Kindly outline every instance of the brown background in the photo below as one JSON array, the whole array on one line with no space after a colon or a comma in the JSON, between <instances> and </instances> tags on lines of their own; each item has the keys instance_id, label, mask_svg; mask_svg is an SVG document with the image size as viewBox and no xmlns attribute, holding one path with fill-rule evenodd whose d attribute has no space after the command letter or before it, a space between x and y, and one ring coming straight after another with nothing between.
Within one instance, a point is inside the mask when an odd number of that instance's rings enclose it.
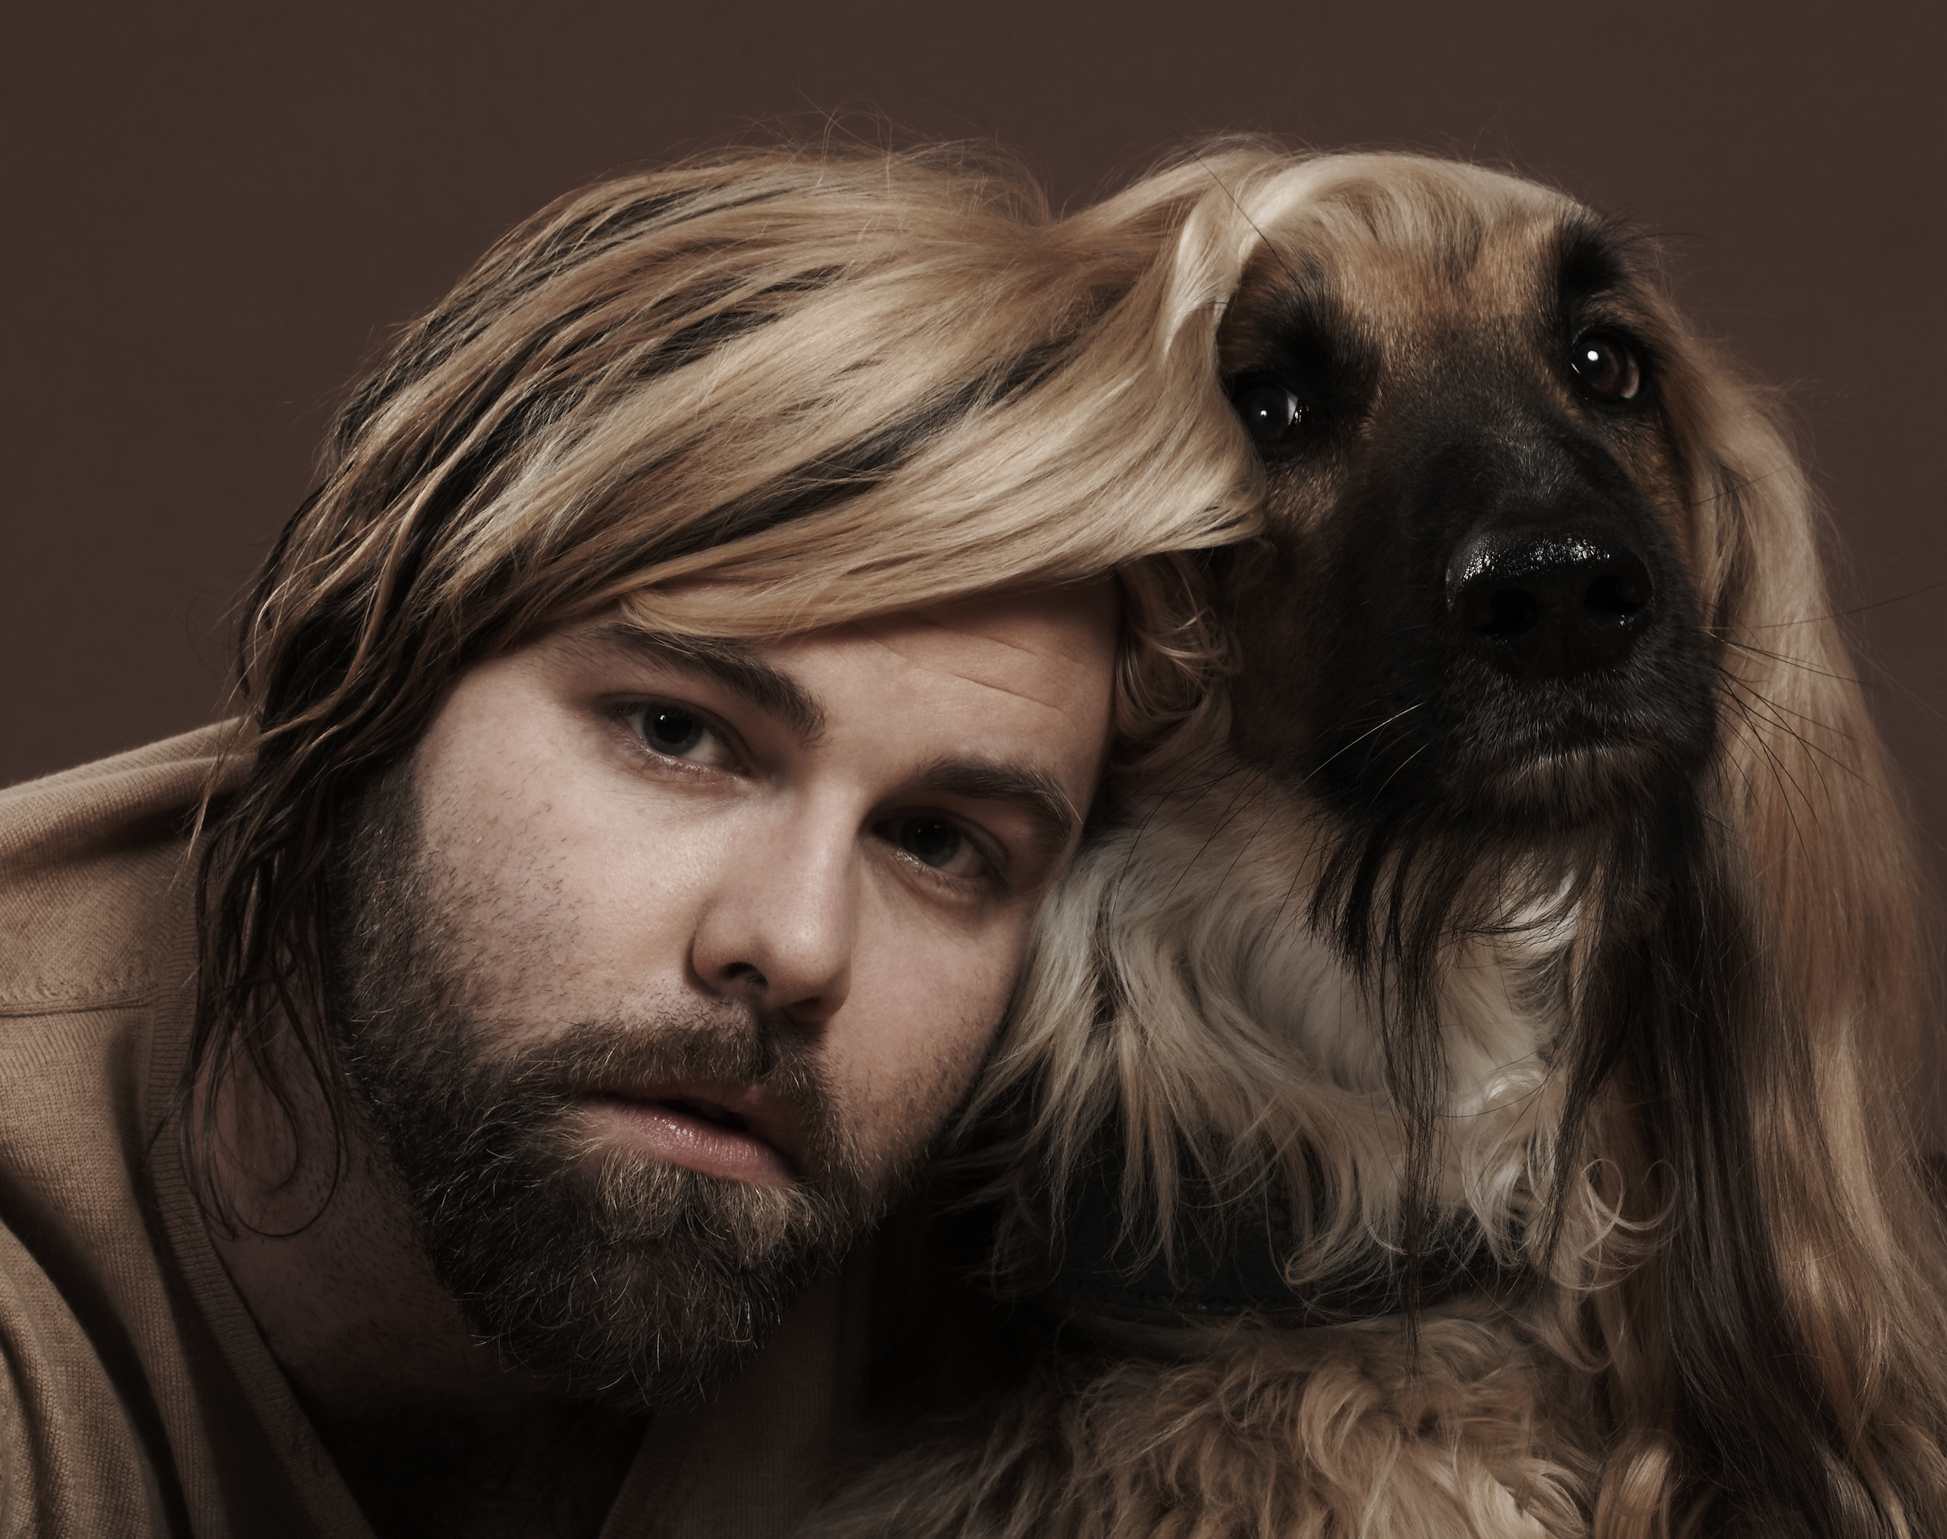
<instances>
[{"instance_id":1,"label":"brown background","mask_svg":"<svg viewBox=\"0 0 1947 1539\"><path fill-rule=\"evenodd\" d=\"M771 125L861 133L994 138L1029 161L1061 200L1088 197L1195 134L1269 129L1313 145L1412 146L1514 164L1666 235L1686 303L1763 375L1786 386L1847 553L1844 604L1859 605L1865 676L1911 783L1934 869L1947 875L1947 589L1900 597L1947 578L1937 427L1947 406L1941 277L1947 250L1947 58L1939 4L1392 4L884 3L722 5L437 3L18 7L0 46L0 156L6 164L4 466L0 521L0 783L193 726L220 702L228 606L299 496L331 403L389 330L432 301L496 234L558 192L600 173Z\"/></svg>"}]
</instances>

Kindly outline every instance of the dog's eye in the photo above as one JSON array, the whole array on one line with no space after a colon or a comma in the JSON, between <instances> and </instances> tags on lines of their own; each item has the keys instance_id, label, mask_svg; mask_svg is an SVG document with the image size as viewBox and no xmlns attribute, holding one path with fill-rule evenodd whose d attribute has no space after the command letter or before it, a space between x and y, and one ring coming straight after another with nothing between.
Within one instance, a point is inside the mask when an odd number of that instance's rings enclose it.
<instances>
[{"instance_id":1,"label":"dog's eye","mask_svg":"<svg viewBox=\"0 0 1947 1539\"><path fill-rule=\"evenodd\" d=\"M1306 409L1294 393L1283 386L1268 383L1248 387L1235 398L1235 405L1253 440L1260 444L1278 444L1288 439L1304 419Z\"/></svg>"},{"instance_id":2,"label":"dog's eye","mask_svg":"<svg viewBox=\"0 0 1947 1539\"><path fill-rule=\"evenodd\" d=\"M1599 401L1622 402L1634 399L1641 386L1641 369L1635 354L1627 342L1612 333L1590 332L1577 339L1571 346L1570 365L1584 393Z\"/></svg>"}]
</instances>

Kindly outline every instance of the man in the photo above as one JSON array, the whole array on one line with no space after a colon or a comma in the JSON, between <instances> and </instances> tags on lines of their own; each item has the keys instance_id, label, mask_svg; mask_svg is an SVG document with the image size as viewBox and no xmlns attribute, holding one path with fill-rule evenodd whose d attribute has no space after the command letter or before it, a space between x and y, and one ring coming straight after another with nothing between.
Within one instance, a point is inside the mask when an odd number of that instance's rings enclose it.
<instances>
[{"instance_id":1,"label":"man","mask_svg":"<svg viewBox=\"0 0 1947 1539\"><path fill-rule=\"evenodd\" d=\"M492 251L353 396L318 487L272 552L243 627L245 718L0 796L0 1396L0 1529L9 1534L753 1534L783 1531L812 1499L832 1433L854 1401L873 1310L859 1246L946 1130L997 1028L1041 904L1073 851L1105 767L1154 748L1192 716L1211 664L1189 552L1247 531L1248 463L1203 359L1175 347L1152 263L1165 222L1101 214L1059 225L1008 180L931 157L734 154L594 187L548 208Z\"/></svg>"}]
</instances>

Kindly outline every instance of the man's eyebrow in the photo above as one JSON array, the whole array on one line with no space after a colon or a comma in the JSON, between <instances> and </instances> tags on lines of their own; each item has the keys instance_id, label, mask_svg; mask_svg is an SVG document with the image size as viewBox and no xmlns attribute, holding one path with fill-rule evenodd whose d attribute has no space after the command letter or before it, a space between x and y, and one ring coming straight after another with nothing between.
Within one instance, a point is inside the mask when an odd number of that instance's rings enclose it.
<instances>
[{"instance_id":1,"label":"man's eyebrow","mask_svg":"<svg viewBox=\"0 0 1947 1539\"><path fill-rule=\"evenodd\" d=\"M719 682L783 724L798 740L808 743L821 737L826 727L825 713L816 698L796 681L735 642L664 634L615 620L584 633L587 641L640 653L655 661L698 672Z\"/></svg>"},{"instance_id":2,"label":"man's eyebrow","mask_svg":"<svg viewBox=\"0 0 1947 1539\"><path fill-rule=\"evenodd\" d=\"M1036 767L973 759L941 759L930 766L914 782L915 791L1014 804L1023 807L1040 827L1040 841L1053 853L1065 848L1082 820L1058 778Z\"/></svg>"}]
</instances>

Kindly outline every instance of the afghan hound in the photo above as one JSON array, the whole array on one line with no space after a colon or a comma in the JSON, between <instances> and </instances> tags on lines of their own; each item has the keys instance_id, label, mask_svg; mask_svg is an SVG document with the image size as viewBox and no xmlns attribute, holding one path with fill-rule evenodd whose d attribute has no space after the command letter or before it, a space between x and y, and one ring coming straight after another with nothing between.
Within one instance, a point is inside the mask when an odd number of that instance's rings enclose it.
<instances>
[{"instance_id":1,"label":"afghan hound","mask_svg":"<svg viewBox=\"0 0 1947 1539\"><path fill-rule=\"evenodd\" d=\"M1227 738L1152 771L1086 853L1055 904L975 1112L991 1216L979 1372L955 1377L927 1358L898 1441L813 1520L817 1533L1214 1539L1250 1536L1947 1536L1947 1254L1908 1110L1923 1053L1926 960L1904 821L1826 594L1813 499L1769 411L1673 312L1644 243L1552 190L1468 165L1389 155L1294 158L1247 147L1214 153L1161 188L1182 207L1160 327L1198 335L1262 467L1268 535L1213 572L1238 657Z\"/></svg>"}]
</instances>

